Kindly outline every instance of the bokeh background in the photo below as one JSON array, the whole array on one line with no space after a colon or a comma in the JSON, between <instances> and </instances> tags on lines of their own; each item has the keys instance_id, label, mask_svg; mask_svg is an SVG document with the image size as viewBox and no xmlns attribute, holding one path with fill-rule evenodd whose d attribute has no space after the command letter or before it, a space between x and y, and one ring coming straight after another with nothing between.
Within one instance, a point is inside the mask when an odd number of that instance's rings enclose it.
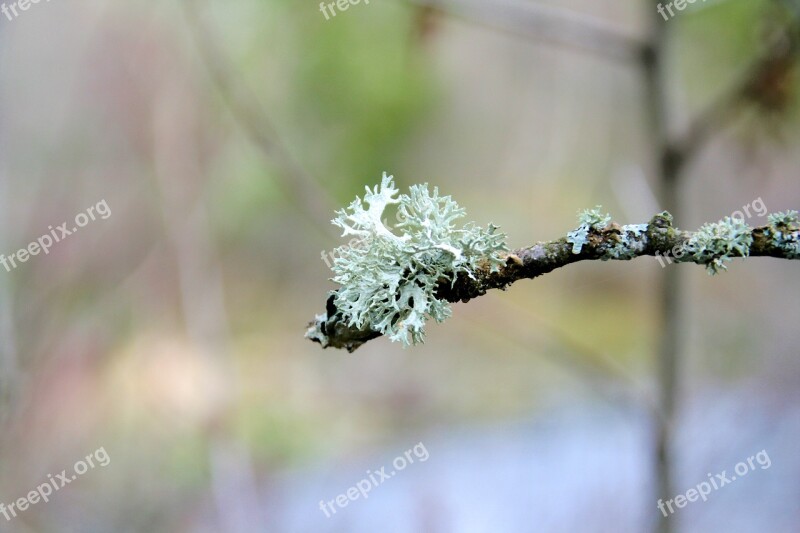
<instances>
[{"instance_id":1,"label":"bokeh background","mask_svg":"<svg viewBox=\"0 0 800 533\"><path fill-rule=\"evenodd\" d=\"M111 459L9 521L0 517L2 532L637 532L663 527L656 505L765 449L772 462L668 518L674 531L792 532L800 519L800 352L798 264L768 258L735 262L728 273L711 279L700 267L681 265L680 330L672 495L657 495L654 458L663 269L653 257L625 263L582 263L454 307L454 318L428 328L427 343L407 350L378 338L352 354L323 349L303 338L306 325L324 306L331 273L320 255L344 243L328 220L387 170L402 187L427 181L465 206L472 221L500 224L512 248L559 236L576 226L575 211L601 203L621 223L643 223L662 208L647 87L638 58L609 52L552 19L605 27L625 43L645 42L657 22L654 3L630 0L429 1L371 0L326 20L314 0L115 2L53 0L32 5L12 20L0 16L0 252L7 256L103 199L111 212L0 278L0 501L9 504L102 446ZM735 116L699 147L681 180L679 227L691 229L761 200L771 212L800 207L797 83L791 59L761 78ZM670 131L681 132L738 79L788 17L785 1L707 0L660 24L669 32L664 90ZM318 507L422 442L430 458L414 464L329 518Z\"/></svg>"}]
</instances>

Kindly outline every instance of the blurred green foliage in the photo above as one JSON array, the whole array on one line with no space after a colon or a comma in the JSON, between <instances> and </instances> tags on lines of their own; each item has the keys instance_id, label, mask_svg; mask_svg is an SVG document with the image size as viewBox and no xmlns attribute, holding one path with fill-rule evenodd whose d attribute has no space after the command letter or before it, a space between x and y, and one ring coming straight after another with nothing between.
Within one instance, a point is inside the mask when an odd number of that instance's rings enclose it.
<instances>
[{"instance_id":1,"label":"blurred green foliage","mask_svg":"<svg viewBox=\"0 0 800 533\"><path fill-rule=\"evenodd\" d=\"M394 162L398 161L398 149L417 123L431 101L432 93L431 82L420 51L420 43L415 41L412 10L397 4L370 4L341 14L327 21L318 13L307 30L308 38L303 41L302 61L298 63L293 103L306 125L316 149L327 148L329 160L326 169L327 178L332 178L348 189L358 188L370 176L373 181ZM348 199L350 194L341 194L340 199ZM306 10L303 15L310 18Z\"/></svg>"},{"instance_id":2,"label":"blurred green foliage","mask_svg":"<svg viewBox=\"0 0 800 533\"><path fill-rule=\"evenodd\" d=\"M221 28L230 28L224 35L224 51L234 63L235 71L249 73L236 83L248 84L282 135L280 141L322 184L342 205L367 183L375 181L385 169L390 171L405 159L405 147L436 96L435 85L417 29L415 8L398 3L359 4L327 21L320 11L296 2L277 1L268 3L250 2L234 6L213 7L206 17ZM274 182L280 169L256 152L241 146L233 137L229 146L223 147L219 165L229 177L235 175L235 184L228 178L218 181L214 191L216 219L228 226L222 229L226 236L245 236L251 227L264 226L264 206L280 206L282 198Z\"/></svg>"}]
</instances>

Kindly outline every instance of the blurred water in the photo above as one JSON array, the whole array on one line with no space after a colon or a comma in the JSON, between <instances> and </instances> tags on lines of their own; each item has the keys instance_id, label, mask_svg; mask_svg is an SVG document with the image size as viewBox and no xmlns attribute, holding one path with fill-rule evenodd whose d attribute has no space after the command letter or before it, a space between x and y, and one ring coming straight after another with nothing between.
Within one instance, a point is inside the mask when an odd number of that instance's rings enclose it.
<instances>
[{"instance_id":1,"label":"blurred water","mask_svg":"<svg viewBox=\"0 0 800 533\"><path fill-rule=\"evenodd\" d=\"M652 494L649 464L649 421L641 412L582 406L550 413L534 420L409 438L408 442L341 464L322 464L316 468L286 473L263 488L262 509L253 513L253 531L326 533L331 532L443 533L534 532L646 532L660 515ZM736 464L765 449L772 463L766 470L757 465L747 476L710 493L707 502L693 501L670 517L678 531L794 532L800 515L800 462L795 444L800 433L800 409L783 403L778 409L765 398L743 393L707 394L687 409L677 438L680 451L675 491L680 494L726 469L729 478ZM430 454L428 461L415 463L371 491L367 500L357 499L328 519L319 508L320 499L332 500L365 476L366 471L386 466L421 439Z\"/></svg>"}]
</instances>

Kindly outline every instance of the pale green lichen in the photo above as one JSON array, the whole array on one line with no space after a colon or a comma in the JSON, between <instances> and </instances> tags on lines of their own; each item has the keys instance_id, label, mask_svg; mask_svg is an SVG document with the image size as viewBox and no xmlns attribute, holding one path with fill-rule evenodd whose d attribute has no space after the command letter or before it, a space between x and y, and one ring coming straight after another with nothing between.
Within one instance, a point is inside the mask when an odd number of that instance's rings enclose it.
<instances>
[{"instance_id":1,"label":"pale green lichen","mask_svg":"<svg viewBox=\"0 0 800 533\"><path fill-rule=\"evenodd\" d=\"M769 215L768 219L771 226L771 232L773 239L773 244L784 250L790 259L796 259L800 258L800 216L797 211L791 210L790 211L774 213Z\"/></svg>"},{"instance_id":2,"label":"pale green lichen","mask_svg":"<svg viewBox=\"0 0 800 533\"><path fill-rule=\"evenodd\" d=\"M589 232L593 229L600 229L608 225L611 219L610 215L602 213L601 206L597 206L593 209L585 209L578 212L579 227L567 234L567 242L572 243L572 254L580 254L584 245L588 242L588 238Z\"/></svg>"},{"instance_id":3,"label":"pale green lichen","mask_svg":"<svg viewBox=\"0 0 800 533\"><path fill-rule=\"evenodd\" d=\"M769 224L777 228L784 229L798 229L800 226L800 214L794 210L788 210L790 211L773 213L768 215Z\"/></svg>"},{"instance_id":4,"label":"pale green lichen","mask_svg":"<svg viewBox=\"0 0 800 533\"><path fill-rule=\"evenodd\" d=\"M617 236L617 240L612 245L607 247L601 257L602 260L629 260L634 258L641 254L644 250L646 245L646 233L648 229L648 224L638 224L634 225L624 225Z\"/></svg>"},{"instance_id":5,"label":"pale green lichen","mask_svg":"<svg viewBox=\"0 0 800 533\"><path fill-rule=\"evenodd\" d=\"M357 247L345 246L336 249L336 256L332 268L335 274L332 280L342 286L333 293L335 306L349 327L370 328L406 346L424 341L424 326L429 317L440 323L451 315L450 303L435 296L437 286L444 281L454 282L460 273L471 276L481 263L494 271L503 263L502 252L506 252L505 237L493 224L481 229L471 222L458 229L454 223L465 216L465 211L449 196L439 196L438 187L430 193L427 184L411 186L408 194L399 196L392 177L384 174L381 184L372 190L367 187L363 201L357 197L347 209L338 211L333 223L343 229L343 236L357 235L361 244ZM397 205L398 224L392 228L382 221L386 208L391 205Z\"/></svg>"},{"instance_id":6,"label":"pale green lichen","mask_svg":"<svg viewBox=\"0 0 800 533\"><path fill-rule=\"evenodd\" d=\"M692 236L682 248L687 255L682 260L705 265L709 274L714 275L727 268L725 263L730 262L733 257L748 257L753 240L752 229L742 219L726 217L718 222L705 224L696 232Z\"/></svg>"}]
</instances>

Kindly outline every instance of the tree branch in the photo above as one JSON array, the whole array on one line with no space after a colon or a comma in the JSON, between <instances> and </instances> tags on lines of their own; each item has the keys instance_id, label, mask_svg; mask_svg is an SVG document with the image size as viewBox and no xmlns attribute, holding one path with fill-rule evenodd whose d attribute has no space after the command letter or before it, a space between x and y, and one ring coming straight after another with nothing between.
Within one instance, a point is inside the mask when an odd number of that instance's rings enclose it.
<instances>
[{"instance_id":1,"label":"tree branch","mask_svg":"<svg viewBox=\"0 0 800 533\"><path fill-rule=\"evenodd\" d=\"M490 3L480 0L406 0L406 2L463 18L473 23L551 44L560 45L595 54L614 61L623 62L637 61L646 43L637 37L627 34L610 24L589 15L582 14L568 9L531 2L512 0Z\"/></svg>"},{"instance_id":2,"label":"tree branch","mask_svg":"<svg viewBox=\"0 0 800 533\"><path fill-rule=\"evenodd\" d=\"M504 289L521 279L533 279L573 263L591 260L628 260L643 256L663 256L666 262L709 264L709 255L689 252L686 247L697 232L682 231L674 227L672 217L667 211L654 216L647 224L639 226L621 226L613 221L602 228L590 227L584 245L578 247L569 235L550 241L540 242L528 247L515 250L506 255L505 265L492 272L487 264L475 270L472 277L462 274L452 283L443 279L438 287L437 297L452 303L465 302L485 294L492 289ZM382 335L368 327L361 329L348 326L342 315L335 307L333 293L326 304L326 313L319 315L310 323L305 337L326 347L343 348L352 352L366 342ZM751 229L752 242L745 254L738 251L731 252L732 257L760 256L787 259L800 259L797 244L800 240L800 230L793 228L784 241L775 238L775 228L770 225Z\"/></svg>"},{"instance_id":3,"label":"tree branch","mask_svg":"<svg viewBox=\"0 0 800 533\"><path fill-rule=\"evenodd\" d=\"M692 120L684 134L667 147L679 167L691 160L717 132L722 130L737 117L739 112L747 102L756 102L767 108L773 105L776 80L785 80L791 76L791 68L800 47L800 41L797 34L800 27L800 17L793 12L788 23L774 34L763 51L737 75L731 85L695 117Z\"/></svg>"}]
</instances>

